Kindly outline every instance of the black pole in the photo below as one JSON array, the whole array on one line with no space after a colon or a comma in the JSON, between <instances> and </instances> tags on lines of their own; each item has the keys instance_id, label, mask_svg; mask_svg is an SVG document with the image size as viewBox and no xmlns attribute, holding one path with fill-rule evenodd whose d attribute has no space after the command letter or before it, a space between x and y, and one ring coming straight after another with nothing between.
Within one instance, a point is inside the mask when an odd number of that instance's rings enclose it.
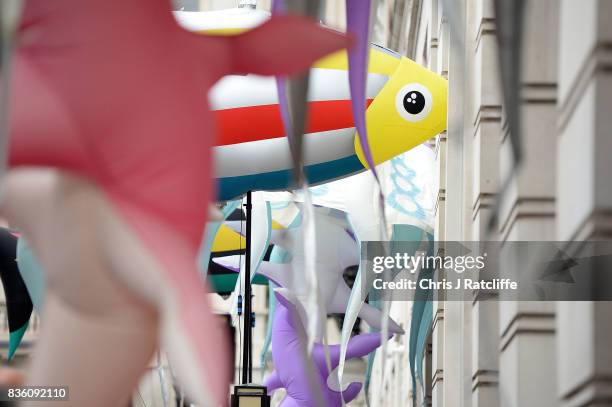
<instances>
[{"instance_id":1,"label":"black pole","mask_svg":"<svg viewBox=\"0 0 612 407\"><path fill-rule=\"evenodd\" d=\"M247 191L246 214L246 236L245 269L245 281L244 316L244 320L242 374L242 384L250 383L252 380L251 350L252 334L251 285L251 272L250 268L251 258L251 211L252 207L251 198L251 191Z\"/></svg>"},{"instance_id":2,"label":"black pole","mask_svg":"<svg viewBox=\"0 0 612 407\"><path fill-rule=\"evenodd\" d=\"M249 335L248 348L248 382L252 384L252 357L253 353L252 344L253 342L252 337L252 333L254 322L252 308L252 295L251 274L250 265L252 241L251 237L252 227L252 200L251 191L248 191L247 196L247 232L248 240L246 241L248 257L246 257L248 262L245 271L248 270L247 279L246 278L247 283L246 288L248 288L248 301L247 301L249 309L248 330Z\"/></svg>"},{"instance_id":3,"label":"black pole","mask_svg":"<svg viewBox=\"0 0 612 407\"><path fill-rule=\"evenodd\" d=\"M252 358L253 354L252 343L253 343L252 338L251 339L249 342L249 359L248 363L249 363L248 373L249 379L249 383L253 383L252 374Z\"/></svg>"}]
</instances>

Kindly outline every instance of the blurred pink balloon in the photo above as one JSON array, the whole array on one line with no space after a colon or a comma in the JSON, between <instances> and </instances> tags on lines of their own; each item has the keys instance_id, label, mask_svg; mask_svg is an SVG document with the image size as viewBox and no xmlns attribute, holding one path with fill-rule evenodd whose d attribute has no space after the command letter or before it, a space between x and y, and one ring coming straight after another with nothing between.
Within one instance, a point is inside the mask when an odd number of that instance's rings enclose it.
<instances>
[{"instance_id":1,"label":"blurred pink balloon","mask_svg":"<svg viewBox=\"0 0 612 407\"><path fill-rule=\"evenodd\" d=\"M226 401L231 367L227 361L224 331L208 308L204 288L195 266L195 258L206 219L211 190L210 149L216 132L206 100L206 92L221 76L231 73L290 74L306 67L311 61L348 44L345 36L322 28L304 18L293 16L279 17L247 33L230 37L208 37L186 32L175 23L167 0L134 0L118 2L103 0L28 0L20 27L12 80L10 164L2 213L24 232L45 269L49 287L41 334L28 377L28 384L69 385L71 405L111 406L124 404L158 344L158 330L179 378L190 396L205 406Z\"/></svg>"}]
</instances>

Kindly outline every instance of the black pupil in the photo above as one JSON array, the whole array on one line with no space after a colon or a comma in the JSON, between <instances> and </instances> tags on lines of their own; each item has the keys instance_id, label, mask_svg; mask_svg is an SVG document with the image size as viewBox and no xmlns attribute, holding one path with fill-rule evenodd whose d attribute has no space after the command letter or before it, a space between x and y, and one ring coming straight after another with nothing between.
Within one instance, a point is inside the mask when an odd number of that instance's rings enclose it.
<instances>
[{"instance_id":1,"label":"black pupil","mask_svg":"<svg viewBox=\"0 0 612 407\"><path fill-rule=\"evenodd\" d=\"M403 102L404 109L411 114L418 114L424 110L425 106L425 99L422 93L415 91L409 91L405 96Z\"/></svg>"}]
</instances>

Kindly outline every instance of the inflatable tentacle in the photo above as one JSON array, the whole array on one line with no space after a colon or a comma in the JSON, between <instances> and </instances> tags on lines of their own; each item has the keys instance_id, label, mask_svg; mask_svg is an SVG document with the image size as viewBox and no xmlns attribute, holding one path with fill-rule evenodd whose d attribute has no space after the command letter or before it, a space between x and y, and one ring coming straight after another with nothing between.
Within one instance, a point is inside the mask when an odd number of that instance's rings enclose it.
<instances>
[{"instance_id":1,"label":"inflatable tentacle","mask_svg":"<svg viewBox=\"0 0 612 407\"><path fill-rule=\"evenodd\" d=\"M280 379L276 370L274 370L264 381L264 386L266 386L270 395L274 390L284 387Z\"/></svg>"},{"instance_id":2,"label":"inflatable tentacle","mask_svg":"<svg viewBox=\"0 0 612 407\"><path fill-rule=\"evenodd\" d=\"M345 402L349 402L356 398L358 394L361 390L363 386L361 383L353 382L348 385L346 390L342 392L342 398Z\"/></svg>"}]
</instances>

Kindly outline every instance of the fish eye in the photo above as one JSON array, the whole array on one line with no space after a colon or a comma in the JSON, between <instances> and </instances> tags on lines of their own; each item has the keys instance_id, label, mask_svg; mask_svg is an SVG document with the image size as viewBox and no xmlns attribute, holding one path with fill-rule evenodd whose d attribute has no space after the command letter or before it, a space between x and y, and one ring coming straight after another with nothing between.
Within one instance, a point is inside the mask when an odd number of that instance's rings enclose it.
<instances>
[{"instance_id":1,"label":"fish eye","mask_svg":"<svg viewBox=\"0 0 612 407\"><path fill-rule=\"evenodd\" d=\"M406 120L412 122L417 122L426 118L431 111L433 102L431 94L425 86L417 83L411 83L401 88L396 97L396 111Z\"/></svg>"}]
</instances>

